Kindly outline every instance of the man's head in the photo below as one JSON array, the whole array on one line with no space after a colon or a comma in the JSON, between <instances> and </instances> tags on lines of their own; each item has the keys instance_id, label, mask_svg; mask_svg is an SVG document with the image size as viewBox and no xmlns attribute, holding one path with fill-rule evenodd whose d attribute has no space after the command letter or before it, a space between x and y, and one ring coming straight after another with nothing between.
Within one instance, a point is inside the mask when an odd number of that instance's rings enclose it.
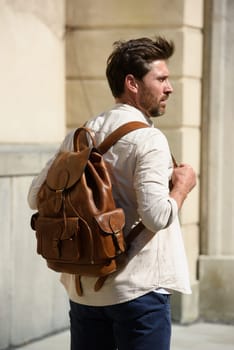
<instances>
[{"instance_id":1,"label":"man's head","mask_svg":"<svg viewBox=\"0 0 234 350\"><path fill-rule=\"evenodd\" d=\"M165 102L169 95L173 91L168 79L169 73L167 67L166 62L172 55L174 51L174 44L158 36L155 40L145 38L133 39L125 42L119 41L114 43L115 49L109 57L107 61L107 65L106 74L113 96L120 102L128 103L133 105L141 110L150 117L158 116L164 113L166 102Z\"/></svg>"}]
</instances>

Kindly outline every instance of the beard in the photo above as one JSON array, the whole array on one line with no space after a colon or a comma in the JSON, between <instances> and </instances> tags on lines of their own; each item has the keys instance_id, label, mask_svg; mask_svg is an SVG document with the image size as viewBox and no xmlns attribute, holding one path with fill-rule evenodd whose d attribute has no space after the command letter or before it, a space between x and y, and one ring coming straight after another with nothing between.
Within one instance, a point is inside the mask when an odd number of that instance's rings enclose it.
<instances>
[{"instance_id":1,"label":"beard","mask_svg":"<svg viewBox=\"0 0 234 350\"><path fill-rule=\"evenodd\" d=\"M166 107L166 103L165 101L168 97L167 95L165 98L165 96L160 100L155 99L155 96L150 93L149 91L145 91L140 97L139 100L139 104L142 110L150 117L154 118L162 116L165 112Z\"/></svg>"},{"instance_id":2,"label":"beard","mask_svg":"<svg viewBox=\"0 0 234 350\"><path fill-rule=\"evenodd\" d=\"M159 107L154 106L156 107L152 107L149 111L150 112L148 112L151 117L154 118L162 116L164 114L164 110L163 112Z\"/></svg>"}]
</instances>

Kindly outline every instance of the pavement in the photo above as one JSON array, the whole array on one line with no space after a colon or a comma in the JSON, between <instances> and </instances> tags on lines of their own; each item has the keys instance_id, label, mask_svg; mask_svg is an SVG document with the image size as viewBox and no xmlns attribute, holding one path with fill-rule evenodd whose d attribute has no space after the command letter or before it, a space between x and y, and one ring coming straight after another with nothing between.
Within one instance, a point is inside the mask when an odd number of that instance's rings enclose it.
<instances>
[{"instance_id":1,"label":"pavement","mask_svg":"<svg viewBox=\"0 0 234 350\"><path fill-rule=\"evenodd\" d=\"M172 337L171 350L234 350L234 325L215 324L207 323L197 323L190 325L183 325L173 324L172 329ZM69 331L67 330L62 332L31 343L17 348L17 350L69 350L70 340Z\"/></svg>"}]
</instances>

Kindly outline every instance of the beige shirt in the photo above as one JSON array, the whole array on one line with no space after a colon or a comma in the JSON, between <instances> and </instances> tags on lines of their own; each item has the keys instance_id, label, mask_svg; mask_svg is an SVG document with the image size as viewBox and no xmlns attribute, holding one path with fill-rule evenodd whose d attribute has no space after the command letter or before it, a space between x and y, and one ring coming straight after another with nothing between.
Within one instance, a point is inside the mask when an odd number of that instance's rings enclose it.
<instances>
[{"instance_id":1,"label":"beige shirt","mask_svg":"<svg viewBox=\"0 0 234 350\"><path fill-rule=\"evenodd\" d=\"M160 130L154 128L151 121L135 108L128 105L118 104L110 110L89 121L87 125L95 132L95 139L98 144L110 133L122 124L131 121L141 121L149 124L150 128L135 130L126 135L120 140L104 155L110 174L113 186L113 192L116 204L124 209L126 217L126 225L124 231L126 235L134 224L141 218L146 227L132 244L129 252L128 263L124 269L109 276L100 291L95 292L93 287L97 279L90 277L82 277L83 296L79 297L76 292L75 284L73 275L61 274L61 280L65 287L71 300L84 304L97 306L110 305L127 301L143 295L148 292L160 288L178 291L184 293L191 293L187 263L178 217L178 208L176 202L169 195L168 182L171 176L173 168L171 156L167 140ZM33 180L28 197L29 204L32 209L36 209L36 195L45 178L52 159L47 164L40 174ZM66 136L59 150L73 150L73 131Z\"/></svg>"}]
</instances>

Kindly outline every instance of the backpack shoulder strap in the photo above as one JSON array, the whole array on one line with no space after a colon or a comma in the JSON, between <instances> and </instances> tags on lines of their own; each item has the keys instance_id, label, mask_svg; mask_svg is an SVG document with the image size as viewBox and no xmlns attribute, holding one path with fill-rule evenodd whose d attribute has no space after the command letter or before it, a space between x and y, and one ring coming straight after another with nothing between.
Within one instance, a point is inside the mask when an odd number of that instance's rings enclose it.
<instances>
[{"instance_id":1,"label":"backpack shoulder strap","mask_svg":"<svg viewBox=\"0 0 234 350\"><path fill-rule=\"evenodd\" d=\"M124 124L118 128L105 138L103 142L97 147L98 151L102 154L106 153L110 147L111 147L122 137L132 131L138 129L142 128L151 127L147 124L142 122L132 121L134 122L129 122L125 124Z\"/></svg>"}]
</instances>

